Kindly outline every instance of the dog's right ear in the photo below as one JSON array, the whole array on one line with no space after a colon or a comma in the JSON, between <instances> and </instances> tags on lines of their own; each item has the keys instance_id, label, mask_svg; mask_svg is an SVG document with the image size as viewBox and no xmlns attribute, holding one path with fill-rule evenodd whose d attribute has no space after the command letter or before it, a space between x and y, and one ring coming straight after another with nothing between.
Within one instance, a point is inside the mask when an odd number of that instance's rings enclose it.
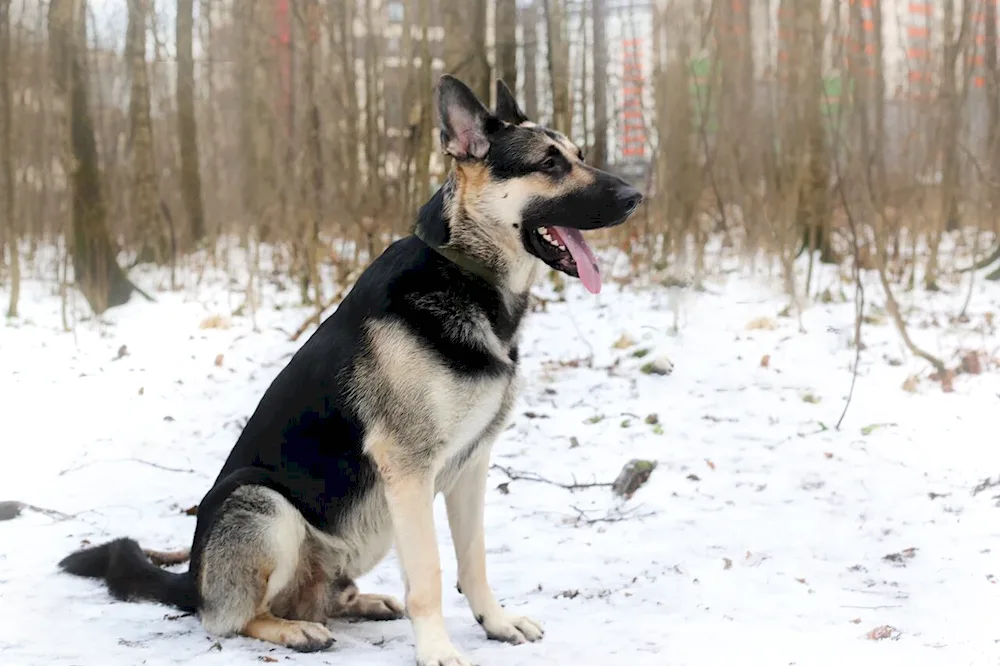
<instances>
[{"instance_id":1,"label":"dog's right ear","mask_svg":"<svg viewBox=\"0 0 1000 666\"><path fill-rule=\"evenodd\" d=\"M458 79L448 74L443 74L436 88L436 96L440 122L441 144L444 151L459 160L484 159L489 149L488 126L496 120L470 89Z\"/></svg>"}]
</instances>

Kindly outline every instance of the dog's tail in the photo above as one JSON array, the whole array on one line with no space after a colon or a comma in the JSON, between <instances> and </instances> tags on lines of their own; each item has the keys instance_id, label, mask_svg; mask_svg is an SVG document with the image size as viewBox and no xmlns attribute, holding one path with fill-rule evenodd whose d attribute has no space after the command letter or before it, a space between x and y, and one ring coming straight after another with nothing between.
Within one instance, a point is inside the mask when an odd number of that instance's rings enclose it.
<instances>
[{"instance_id":1,"label":"dog's tail","mask_svg":"<svg viewBox=\"0 0 1000 666\"><path fill-rule=\"evenodd\" d=\"M151 562L135 540L125 538L116 540L74 552L60 561L59 566L69 573L80 576L104 579L112 596L121 600L150 600L174 606L184 611L193 612L197 607L197 586L192 572L174 573L160 568Z\"/></svg>"}]
</instances>

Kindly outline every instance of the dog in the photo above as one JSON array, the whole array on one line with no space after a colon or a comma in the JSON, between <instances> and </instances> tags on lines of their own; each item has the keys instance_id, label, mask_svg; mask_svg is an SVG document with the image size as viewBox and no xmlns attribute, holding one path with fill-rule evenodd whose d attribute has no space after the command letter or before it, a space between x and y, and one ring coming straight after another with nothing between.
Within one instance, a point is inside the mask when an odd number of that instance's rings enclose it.
<instances>
[{"instance_id":1,"label":"dog","mask_svg":"<svg viewBox=\"0 0 1000 666\"><path fill-rule=\"evenodd\" d=\"M325 622L330 616L386 620L408 616L414 633L416 660L420 666L470 666L446 633L441 604L442 582L432 503L443 492L457 559L458 587L488 638L518 644L543 638L539 622L508 613L497 601L487 579L483 517L490 450L506 424L518 393L518 339L532 284L545 265L581 280L590 293L601 291L598 262L580 232L623 224L641 202L642 194L621 179L585 163L583 153L565 135L529 121L502 80L496 81L496 103L492 113L461 80L444 73L435 87L442 150L453 158L447 180L419 211L412 234L394 242L365 269L337 309L321 324L271 383L199 507L187 573L174 573L156 566L134 540L122 538L71 553L58 564L65 572L104 580L112 596L122 600L151 600L197 613L205 630L216 636L245 635L301 651L325 650L335 641ZM392 597L360 593L354 581L374 568L395 545L405 583L405 606Z\"/></svg>"}]
</instances>

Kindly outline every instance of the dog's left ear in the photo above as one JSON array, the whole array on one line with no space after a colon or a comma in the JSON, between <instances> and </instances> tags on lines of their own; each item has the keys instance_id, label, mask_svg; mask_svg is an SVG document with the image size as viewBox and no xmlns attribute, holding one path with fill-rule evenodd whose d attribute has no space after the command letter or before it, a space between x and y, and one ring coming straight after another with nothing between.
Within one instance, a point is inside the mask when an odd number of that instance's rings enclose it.
<instances>
[{"instance_id":1,"label":"dog's left ear","mask_svg":"<svg viewBox=\"0 0 1000 666\"><path fill-rule=\"evenodd\" d=\"M495 113L498 118L503 121L514 125L518 125L528 120L528 118L520 108L513 94L502 79L496 79L496 96Z\"/></svg>"},{"instance_id":2,"label":"dog's left ear","mask_svg":"<svg viewBox=\"0 0 1000 666\"><path fill-rule=\"evenodd\" d=\"M440 122L441 144L444 151L459 160L484 159L489 149L488 129L491 119L493 124L497 124L496 119L469 88L458 79L448 74L442 75L436 88L437 103Z\"/></svg>"}]
</instances>

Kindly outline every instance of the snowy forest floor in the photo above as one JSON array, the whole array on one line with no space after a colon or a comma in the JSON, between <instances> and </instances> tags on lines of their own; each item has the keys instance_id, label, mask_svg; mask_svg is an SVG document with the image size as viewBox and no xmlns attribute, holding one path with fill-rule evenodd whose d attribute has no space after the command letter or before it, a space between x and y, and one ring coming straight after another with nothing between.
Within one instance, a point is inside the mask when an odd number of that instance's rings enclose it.
<instances>
[{"instance_id":1,"label":"snowy forest floor","mask_svg":"<svg viewBox=\"0 0 1000 666\"><path fill-rule=\"evenodd\" d=\"M815 278L833 302L811 302L799 319L780 315L788 302L778 279L721 271L705 279L705 291L607 283L598 297L571 280L559 295L547 280L535 291L549 302L525 321L521 347L524 388L511 425L495 446L486 511L489 574L501 603L544 624L544 641L515 647L488 641L454 587L455 565L441 497L435 507L443 570L445 620L455 644L481 666L542 664L688 666L856 664L992 665L1000 664L1000 488L974 489L1000 472L999 285L976 285L967 318L957 319L966 286L900 295L915 340L956 367L969 352L978 353L982 374L959 373L949 393L931 379L925 363L908 355L883 310L881 290L871 275L857 387L842 427L835 430L851 381L855 350L853 289L830 268ZM241 284L219 270L181 271L178 291L163 290L165 272L139 268L132 275L158 302L136 299L95 321L78 295L69 302L72 332L62 330L58 285L29 276L23 286L20 318L0 323L0 408L3 419L0 500L17 500L67 515L25 512L0 524L0 664L201 665L251 663L401 665L414 663L409 622L330 623L338 640L329 652L305 655L246 638L213 639L194 618L156 604L115 602L100 584L58 573L55 562L82 544L128 535L157 550L188 547L196 520L184 511L201 500L267 385L309 334L292 343L289 336L309 315L290 280L267 276L255 318L233 313L243 301ZM561 484L607 482L633 457L658 463L648 482L626 501L603 486L571 489L518 477L535 475ZM364 591L403 595L394 553L358 583ZM680 327L675 333L672 299L680 299ZM673 363L671 374L648 373L650 362L664 368Z\"/></svg>"}]
</instances>

